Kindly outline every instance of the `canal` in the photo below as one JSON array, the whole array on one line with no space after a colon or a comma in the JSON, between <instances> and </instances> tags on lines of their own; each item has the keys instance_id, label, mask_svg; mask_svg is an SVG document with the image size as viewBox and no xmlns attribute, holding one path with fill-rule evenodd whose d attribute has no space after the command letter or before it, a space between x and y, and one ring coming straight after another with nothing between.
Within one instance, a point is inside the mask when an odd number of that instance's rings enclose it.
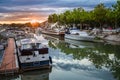
<instances>
[{"instance_id":1,"label":"canal","mask_svg":"<svg viewBox=\"0 0 120 80\"><path fill-rule=\"evenodd\" d=\"M1 77L0 80L120 80L120 45L113 45L106 43L85 42L80 41L76 41L67 39L63 40L60 40L57 38L45 35L43 35L47 42L49 49L49 53L52 58L53 62L51 70L42 70L32 71L22 74L9 77Z\"/></svg>"}]
</instances>

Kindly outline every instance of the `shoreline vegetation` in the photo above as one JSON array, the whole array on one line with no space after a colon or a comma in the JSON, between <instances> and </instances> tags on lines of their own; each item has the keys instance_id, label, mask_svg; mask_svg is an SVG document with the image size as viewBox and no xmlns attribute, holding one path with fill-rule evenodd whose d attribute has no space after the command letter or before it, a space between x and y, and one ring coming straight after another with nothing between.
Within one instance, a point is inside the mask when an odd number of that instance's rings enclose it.
<instances>
[{"instance_id":1,"label":"shoreline vegetation","mask_svg":"<svg viewBox=\"0 0 120 80\"><path fill-rule=\"evenodd\" d=\"M76 8L72 10L68 10L62 13L58 14L54 13L54 14L49 15L48 20L49 23L56 23L57 21L58 25L63 25L67 27L72 27L74 25L79 28L82 29L90 29L95 27L98 28L106 28L110 27L114 29L114 28L118 28L120 25L120 16L119 18L120 12L120 1L116 1L118 2L115 4L110 8L105 7L105 5L101 3L94 7L94 9L90 11L87 11L80 7L81 8Z\"/></svg>"}]
</instances>

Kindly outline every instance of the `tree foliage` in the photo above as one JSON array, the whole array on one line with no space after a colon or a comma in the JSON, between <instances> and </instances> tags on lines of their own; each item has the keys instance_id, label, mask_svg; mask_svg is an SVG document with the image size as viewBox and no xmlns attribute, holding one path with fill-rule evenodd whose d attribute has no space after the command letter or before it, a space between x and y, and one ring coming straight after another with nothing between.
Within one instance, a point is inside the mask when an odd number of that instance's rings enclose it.
<instances>
[{"instance_id":1,"label":"tree foliage","mask_svg":"<svg viewBox=\"0 0 120 80\"><path fill-rule=\"evenodd\" d=\"M51 24L52 23L58 22L63 25L65 24L66 25L70 25L74 24L78 25L78 24L82 25L82 27L86 24L93 27L103 27L105 25L115 27L119 25L120 25L119 22L120 24L120 15L119 17L120 13L120 1L116 1L118 2L115 4L110 8L105 7L105 5L101 3L94 7L94 9L90 11L86 11L82 8L76 8L72 10L68 10L63 13L59 14L55 14L49 15L48 20Z\"/></svg>"}]
</instances>

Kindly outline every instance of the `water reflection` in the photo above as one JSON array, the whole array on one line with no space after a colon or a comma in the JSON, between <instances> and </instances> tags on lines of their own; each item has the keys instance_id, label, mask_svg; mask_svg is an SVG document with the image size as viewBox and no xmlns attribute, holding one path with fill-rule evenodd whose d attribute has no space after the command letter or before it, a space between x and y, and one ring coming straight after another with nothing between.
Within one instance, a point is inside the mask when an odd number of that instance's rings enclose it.
<instances>
[{"instance_id":1,"label":"water reflection","mask_svg":"<svg viewBox=\"0 0 120 80\"><path fill-rule=\"evenodd\" d=\"M20 76L18 75L8 75L4 76L0 75L0 80L21 80Z\"/></svg>"},{"instance_id":2,"label":"water reflection","mask_svg":"<svg viewBox=\"0 0 120 80\"><path fill-rule=\"evenodd\" d=\"M60 55L59 56L59 57L58 59L55 55L55 57L53 61L54 61L55 65L57 65L57 69L63 69L69 71L71 71L73 69L81 70L94 71L96 72L97 71L101 73L97 75L105 74L106 72L108 73L109 71L113 74L116 79L120 80L120 54L118 53L120 53L119 49L120 51L120 46L118 45L114 45L103 43L96 43L86 42L74 41L68 40L62 41L54 40L50 40L49 42L49 46L54 49L57 50L59 50ZM61 54L63 56L61 57L60 57ZM67 55L65 58L65 54ZM106 79L104 80L108 80L110 79ZM111 80L113 79L111 78L110 78ZM57 52L59 51L55 51ZM107 77L109 77L108 75ZM60 52L63 52L61 53Z\"/></svg>"},{"instance_id":3,"label":"water reflection","mask_svg":"<svg viewBox=\"0 0 120 80\"><path fill-rule=\"evenodd\" d=\"M26 72L22 74L21 75L21 80L49 80L49 72L51 71L47 70L37 70L35 71Z\"/></svg>"},{"instance_id":4,"label":"water reflection","mask_svg":"<svg viewBox=\"0 0 120 80\"><path fill-rule=\"evenodd\" d=\"M33 71L25 72L22 74L16 75L12 75L0 76L0 80L49 80L49 74L51 71L51 69L46 69L48 70L37 70Z\"/></svg>"}]
</instances>

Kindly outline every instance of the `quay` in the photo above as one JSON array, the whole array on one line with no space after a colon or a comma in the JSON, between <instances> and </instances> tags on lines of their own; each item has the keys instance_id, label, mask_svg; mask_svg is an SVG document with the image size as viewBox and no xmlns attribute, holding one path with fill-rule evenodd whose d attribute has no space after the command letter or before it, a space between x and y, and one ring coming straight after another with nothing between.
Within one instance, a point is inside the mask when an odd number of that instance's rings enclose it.
<instances>
[{"instance_id":1,"label":"quay","mask_svg":"<svg viewBox=\"0 0 120 80\"><path fill-rule=\"evenodd\" d=\"M15 42L14 38L9 38L8 41L8 43L3 55L3 59L0 67L0 75L13 74L18 73L19 72L19 68L17 56L16 52L17 50L16 49Z\"/></svg>"}]
</instances>

